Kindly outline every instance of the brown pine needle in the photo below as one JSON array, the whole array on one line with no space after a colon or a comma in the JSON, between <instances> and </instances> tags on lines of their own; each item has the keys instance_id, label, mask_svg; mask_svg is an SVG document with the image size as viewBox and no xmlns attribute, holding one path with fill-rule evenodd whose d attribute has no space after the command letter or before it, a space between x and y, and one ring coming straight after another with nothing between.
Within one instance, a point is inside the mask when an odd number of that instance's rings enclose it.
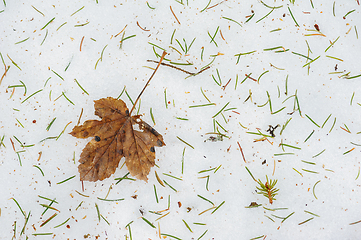
<instances>
[{"instance_id":1,"label":"brown pine needle","mask_svg":"<svg viewBox=\"0 0 361 240\"><path fill-rule=\"evenodd\" d=\"M325 35L321 33L316 33L318 34L305 34L305 36L320 36L327 37Z\"/></svg>"},{"instance_id":2,"label":"brown pine needle","mask_svg":"<svg viewBox=\"0 0 361 240\"><path fill-rule=\"evenodd\" d=\"M246 162L243 151L241 147L239 142L237 142L238 145L240 149L241 154L245 163L246 163Z\"/></svg>"},{"instance_id":3,"label":"brown pine needle","mask_svg":"<svg viewBox=\"0 0 361 240\"><path fill-rule=\"evenodd\" d=\"M221 37L224 41L226 41L225 38L224 38L221 30L219 30Z\"/></svg>"},{"instance_id":4,"label":"brown pine needle","mask_svg":"<svg viewBox=\"0 0 361 240\"><path fill-rule=\"evenodd\" d=\"M272 145L273 145L273 141L272 143L267 137L266 140Z\"/></svg>"},{"instance_id":5,"label":"brown pine needle","mask_svg":"<svg viewBox=\"0 0 361 240\"><path fill-rule=\"evenodd\" d=\"M222 87L224 91L225 89L230 82L231 81L231 77L227 83L225 83L227 84Z\"/></svg>"},{"instance_id":6,"label":"brown pine needle","mask_svg":"<svg viewBox=\"0 0 361 240\"><path fill-rule=\"evenodd\" d=\"M145 29L141 27L138 21L137 22L138 27L142 29L144 31L151 31L146 29ZM122 32L124 30L123 28Z\"/></svg>"},{"instance_id":7,"label":"brown pine needle","mask_svg":"<svg viewBox=\"0 0 361 240\"><path fill-rule=\"evenodd\" d=\"M351 32L352 27L350 27L348 31L347 30L346 34L349 34L350 30Z\"/></svg>"},{"instance_id":8,"label":"brown pine needle","mask_svg":"<svg viewBox=\"0 0 361 240\"><path fill-rule=\"evenodd\" d=\"M7 69L5 64L5 71L0 80L0 86L2 82L4 77L5 77L8 70L9 70L10 66L7 67ZM14 87L14 89L15 89L15 88Z\"/></svg>"},{"instance_id":9,"label":"brown pine needle","mask_svg":"<svg viewBox=\"0 0 361 240\"><path fill-rule=\"evenodd\" d=\"M245 74L246 77L256 82L257 82L259 81L255 79L251 77L250 78L250 73L249 75Z\"/></svg>"},{"instance_id":10,"label":"brown pine needle","mask_svg":"<svg viewBox=\"0 0 361 240\"><path fill-rule=\"evenodd\" d=\"M40 226L41 228L43 226L51 220L58 214L56 213L54 213L51 217L44 221Z\"/></svg>"},{"instance_id":11,"label":"brown pine needle","mask_svg":"<svg viewBox=\"0 0 361 240\"><path fill-rule=\"evenodd\" d=\"M207 8L206 10L208 10L221 4L224 2L228 1L226 0L223 1L218 3L212 6Z\"/></svg>"},{"instance_id":12,"label":"brown pine needle","mask_svg":"<svg viewBox=\"0 0 361 240\"><path fill-rule=\"evenodd\" d=\"M77 124L78 126L80 123L80 121L83 113L83 109L82 107L81 111Z\"/></svg>"},{"instance_id":13,"label":"brown pine needle","mask_svg":"<svg viewBox=\"0 0 361 240\"><path fill-rule=\"evenodd\" d=\"M172 13L176 20L177 20L178 24L182 24L180 22L173 11L171 6L170 5L170 9Z\"/></svg>"},{"instance_id":14,"label":"brown pine needle","mask_svg":"<svg viewBox=\"0 0 361 240\"><path fill-rule=\"evenodd\" d=\"M119 36L126 28L127 26L126 24L125 26L119 33L114 36L115 37ZM139 24L138 25L139 27Z\"/></svg>"},{"instance_id":15,"label":"brown pine needle","mask_svg":"<svg viewBox=\"0 0 361 240\"><path fill-rule=\"evenodd\" d=\"M14 143L10 137L10 140L14 151L16 152L15 148Z\"/></svg>"},{"instance_id":16,"label":"brown pine needle","mask_svg":"<svg viewBox=\"0 0 361 240\"><path fill-rule=\"evenodd\" d=\"M37 160L38 161L39 161L42 155L42 151L41 151L37 154L39 154L39 156Z\"/></svg>"},{"instance_id":17,"label":"brown pine needle","mask_svg":"<svg viewBox=\"0 0 361 240\"><path fill-rule=\"evenodd\" d=\"M255 139L254 142L262 142L267 140L267 138L265 137L263 137L259 139Z\"/></svg>"},{"instance_id":18,"label":"brown pine needle","mask_svg":"<svg viewBox=\"0 0 361 240\"><path fill-rule=\"evenodd\" d=\"M350 131L340 126L341 129L349 133L352 133Z\"/></svg>"},{"instance_id":19,"label":"brown pine needle","mask_svg":"<svg viewBox=\"0 0 361 240\"><path fill-rule=\"evenodd\" d=\"M80 52L82 49L82 43L83 45L84 35L81 40L80 47Z\"/></svg>"}]
</instances>

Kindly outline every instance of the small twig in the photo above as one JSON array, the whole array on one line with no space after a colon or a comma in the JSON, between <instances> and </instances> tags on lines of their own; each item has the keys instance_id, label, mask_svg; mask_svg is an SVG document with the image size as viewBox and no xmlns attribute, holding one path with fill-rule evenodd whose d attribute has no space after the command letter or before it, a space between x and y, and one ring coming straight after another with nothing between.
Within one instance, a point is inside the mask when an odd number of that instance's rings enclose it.
<instances>
[{"instance_id":1,"label":"small twig","mask_svg":"<svg viewBox=\"0 0 361 240\"><path fill-rule=\"evenodd\" d=\"M167 53L164 50L163 53L157 66L149 79L140 93L137 98L133 105L133 106L130 112L129 113L130 116L135 107L137 103L140 98L140 97L143 93L151 80L155 74L159 67L162 61Z\"/></svg>"},{"instance_id":2,"label":"small twig","mask_svg":"<svg viewBox=\"0 0 361 240\"><path fill-rule=\"evenodd\" d=\"M200 72L193 73L177 67L166 63L161 63L161 65L167 66L178 70L190 75L197 75L210 68L210 66L208 66L205 68L199 71ZM159 63L158 61L150 60L146 60L149 62Z\"/></svg>"}]
</instances>

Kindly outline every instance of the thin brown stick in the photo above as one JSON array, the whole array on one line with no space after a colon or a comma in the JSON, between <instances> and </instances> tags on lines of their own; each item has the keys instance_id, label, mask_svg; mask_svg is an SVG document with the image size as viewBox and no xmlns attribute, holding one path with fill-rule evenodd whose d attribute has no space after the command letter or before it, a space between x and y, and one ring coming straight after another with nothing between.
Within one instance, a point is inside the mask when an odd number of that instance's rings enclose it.
<instances>
[{"instance_id":1,"label":"thin brown stick","mask_svg":"<svg viewBox=\"0 0 361 240\"><path fill-rule=\"evenodd\" d=\"M83 45L84 35L81 40L80 47L80 52L82 49L82 43Z\"/></svg>"},{"instance_id":2,"label":"thin brown stick","mask_svg":"<svg viewBox=\"0 0 361 240\"><path fill-rule=\"evenodd\" d=\"M180 22L173 11L171 6L170 5L170 9L172 13L176 20L177 20L178 24L182 24Z\"/></svg>"},{"instance_id":3,"label":"thin brown stick","mask_svg":"<svg viewBox=\"0 0 361 240\"><path fill-rule=\"evenodd\" d=\"M137 22L138 27L142 29L144 31L151 31L146 29L145 29L141 27L138 21Z\"/></svg>"},{"instance_id":4,"label":"thin brown stick","mask_svg":"<svg viewBox=\"0 0 361 240\"><path fill-rule=\"evenodd\" d=\"M239 142L237 142L238 145L240 149L244 162L246 163L246 162L243 151L241 147Z\"/></svg>"},{"instance_id":5,"label":"thin brown stick","mask_svg":"<svg viewBox=\"0 0 361 240\"><path fill-rule=\"evenodd\" d=\"M178 70L190 75L197 75L210 68L210 66L207 67L199 71L200 72L193 73L177 67L169 64L163 63L160 64L166 66L167 66ZM159 63L158 61L150 60L146 60L149 62Z\"/></svg>"},{"instance_id":6,"label":"thin brown stick","mask_svg":"<svg viewBox=\"0 0 361 240\"><path fill-rule=\"evenodd\" d=\"M130 116L135 107L138 101L148 85L149 85L149 83L155 74L159 67L162 61L167 53L164 50L163 53L157 66L147 82L135 101L131 110L129 114Z\"/></svg>"}]
</instances>

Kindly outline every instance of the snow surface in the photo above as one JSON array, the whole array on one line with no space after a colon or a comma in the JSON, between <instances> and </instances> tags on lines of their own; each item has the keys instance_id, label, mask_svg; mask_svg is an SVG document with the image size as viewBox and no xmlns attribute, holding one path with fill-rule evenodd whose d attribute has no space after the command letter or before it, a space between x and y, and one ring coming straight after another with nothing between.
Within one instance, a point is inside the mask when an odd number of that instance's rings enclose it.
<instances>
[{"instance_id":1,"label":"snow surface","mask_svg":"<svg viewBox=\"0 0 361 240\"><path fill-rule=\"evenodd\" d=\"M182 239L235 239L309 239L358 239L361 224L349 225L360 220L360 161L361 129L360 118L361 104L360 78L348 79L340 75L355 76L360 74L360 38L356 32L361 30L360 5L355 1L313 1L313 8L310 1L262 1L267 5L277 7L265 19L259 20L272 10L260 1L182 1L125 1L17 1L0 2L0 51L8 71L0 84L0 137L5 145L0 145L0 217L0 239L37 239L157 239L161 238L172 239L169 235ZM209 69L195 76L162 65L141 98L140 115L163 136L166 147L156 148L157 166L149 173L149 182L124 180L117 185L115 178L123 177L128 171L124 166L108 179L94 183L84 182L84 193L77 169L77 161L83 148L90 139L77 139L68 134L77 123L83 108L82 120L95 119L93 101L107 96L118 97L124 88L134 102L156 65L146 60L157 60L152 43L165 49L171 62L189 63L193 66L177 66L191 72L197 72L215 58ZM245 168L249 169L257 180L277 179L278 194L272 205L255 191L257 185ZM225 129L223 141L206 141L214 130L214 119ZM273 139L254 141L262 136L247 133L260 131L267 135L267 128L278 125ZM60 211L49 209L43 216L44 206L51 203L38 195L57 200L51 205ZM156 179L154 171L177 191L161 186ZM212 214L213 210L200 214L213 206L198 195L210 200L216 207L225 202ZM26 216L30 216L22 234L25 218L13 199L19 203ZM176 40L183 46L188 45L195 39L186 56ZM316 23L324 36L304 36L314 33ZM170 198L170 209L160 213L167 216L155 221L161 216L150 212L166 210ZM272 115L269 106L267 92L270 96L273 112L285 107L282 111ZM210 103L202 93L215 105L192 108L188 106ZM307 58L293 53L302 54L316 60L307 67ZM246 208L252 201L263 205L257 208ZM57 216L41 227L39 226L56 212ZM120 98L131 106L125 91ZM110 199L125 199L117 202L98 200L106 197ZM59 135L69 123L64 132L58 139L41 140ZM256 51L238 58L235 54ZM26 84L26 96L23 87L8 87L22 84ZM198 172L221 166L217 171ZM339 37L336 43L325 53L326 48ZM292 118L284 131L280 134L283 125ZM154 185L160 202L155 202ZM136 35L120 44L124 32L124 38ZM141 216L153 223L155 228L146 223ZM279 46L285 47L270 51L263 50ZM244 78L246 73L259 82ZM229 102L224 112L213 118ZM191 144L194 149L183 143L178 137ZM246 162L242 158L238 143L242 148ZM297 110L296 93L302 116ZM282 147L281 142L298 148ZM48 132L46 126L56 117ZM90 94L85 94L74 79ZM99 217L95 204L106 221ZM155 126L151 118L150 108L154 114ZM76 176L61 184L56 184L72 176ZM162 50L154 46L155 51L161 55ZM219 81L218 74L222 81L220 86L212 79ZM24 145L36 145L23 148L16 138ZM290 9L299 26L291 18ZM42 233L53 233L45 236L35 236ZM179 177L181 181L163 174ZM28 99L30 94L43 90ZM69 222L55 228L69 218ZM265 209L287 208L273 211ZM170 6L180 22L175 19ZM344 18L344 14L356 9ZM285 152L293 155L277 155ZM305 116L310 117L320 128ZM202 11L209 3L210 8ZM183 150L184 165L182 174Z\"/></svg>"}]
</instances>

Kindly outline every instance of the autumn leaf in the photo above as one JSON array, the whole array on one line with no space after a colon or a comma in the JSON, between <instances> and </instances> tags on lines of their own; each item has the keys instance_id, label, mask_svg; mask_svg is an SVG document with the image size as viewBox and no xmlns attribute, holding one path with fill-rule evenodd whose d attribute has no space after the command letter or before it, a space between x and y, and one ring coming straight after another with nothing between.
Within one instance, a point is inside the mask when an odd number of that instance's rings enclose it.
<instances>
[{"instance_id":1,"label":"autumn leaf","mask_svg":"<svg viewBox=\"0 0 361 240\"><path fill-rule=\"evenodd\" d=\"M75 137L80 138L94 137L83 150L80 156L78 169L81 181L96 181L105 179L111 176L115 171L122 157L125 157L125 163L131 175L141 180L148 181L147 176L152 168L155 164L155 146L161 147L165 145L163 138L158 132L145 122L141 120L140 115L131 116L136 104L154 76L162 61L167 53L164 50L157 66L137 98L130 112L125 103L121 100L110 97L101 99L94 101L95 114L101 118L101 121L97 120L86 120L82 126L75 126L70 134ZM140 130L135 130L133 125L137 125Z\"/></svg>"},{"instance_id":2,"label":"autumn leaf","mask_svg":"<svg viewBox=\"0 0 361 240\"><path fill-rule=\"evenodd\" d=\"M106 179L114 173L122 157L125 157L125 163L131 175L141 180L148 180L147 176L152 168L155 164L155 146L160 147L165 146L162 135L145 122L141 120L140 115L131 116L126 105L122 100L109 97L94 101L95 115L99 116L102 120L86 120L82 126L75 126L70 134L75 137L80 138L85 138L94 137L83 150L80 156L78 169L81 181L94 181ZM137 125L139 130L134 129Z\"/></svg>"}]
</instances>

